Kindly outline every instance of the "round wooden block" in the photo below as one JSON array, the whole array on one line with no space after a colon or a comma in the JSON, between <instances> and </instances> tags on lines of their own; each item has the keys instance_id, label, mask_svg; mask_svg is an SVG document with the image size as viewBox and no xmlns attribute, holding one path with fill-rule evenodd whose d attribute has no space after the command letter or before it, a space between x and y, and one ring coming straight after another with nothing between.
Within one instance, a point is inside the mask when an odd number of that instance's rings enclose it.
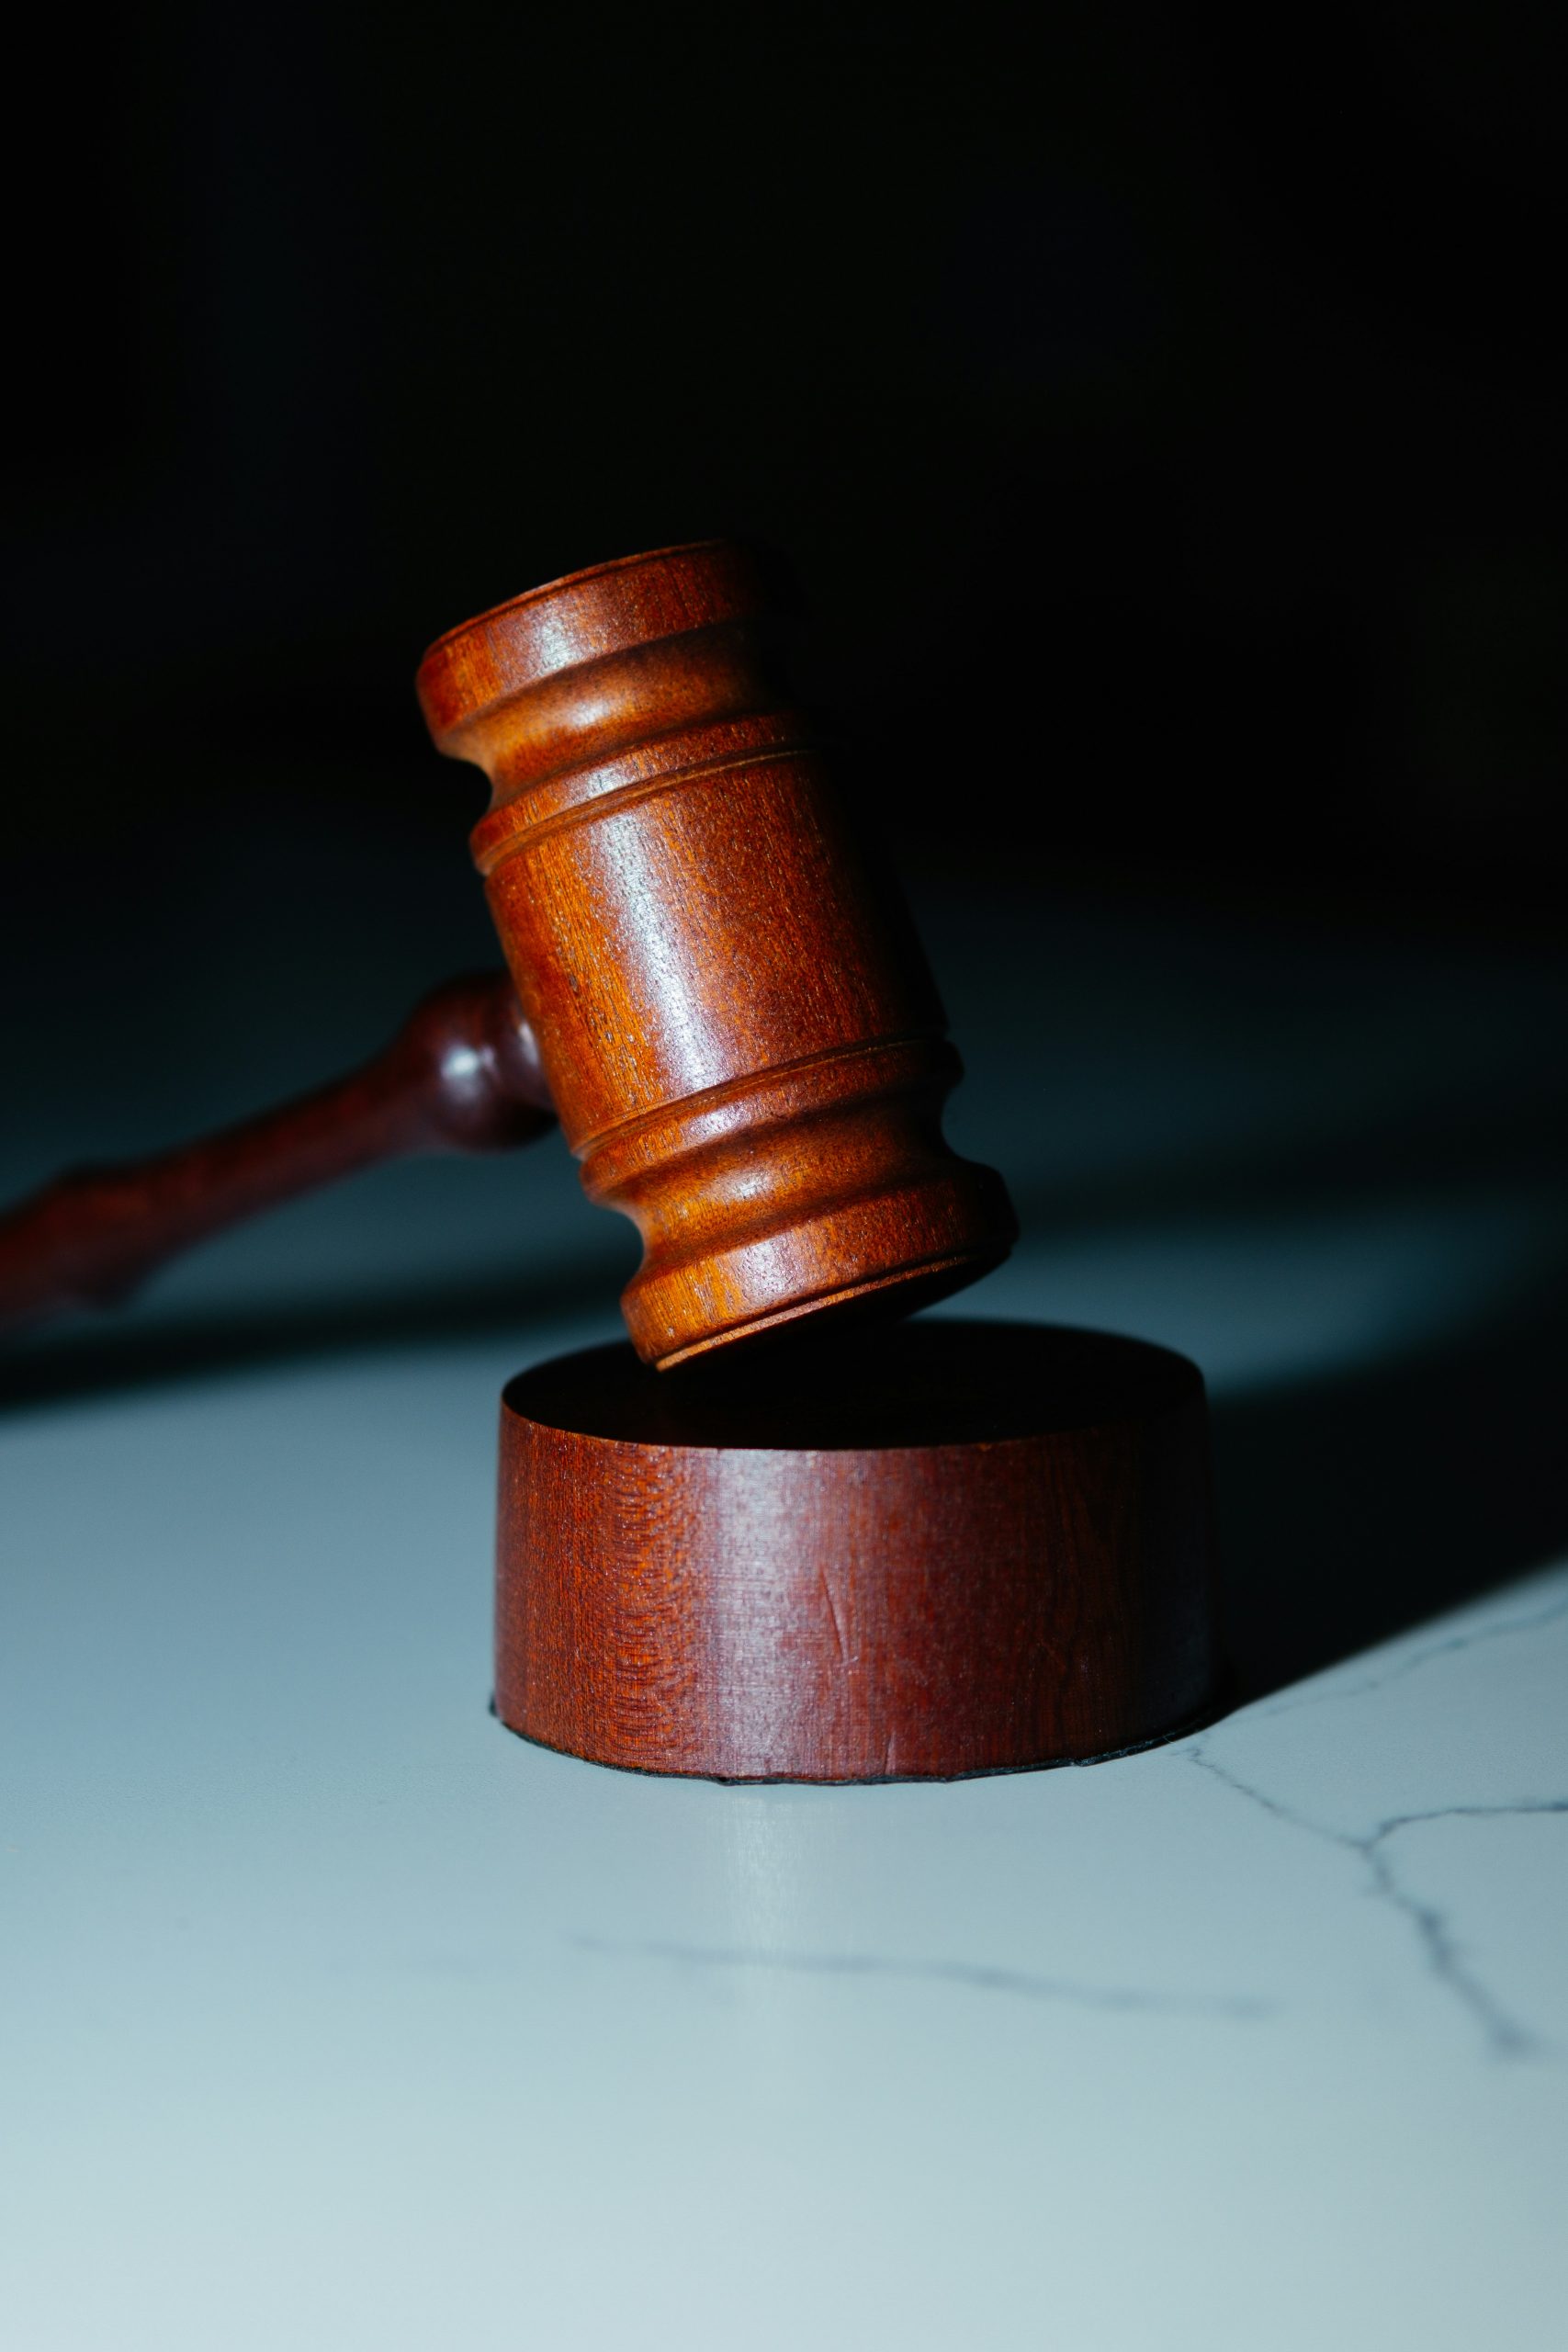
<instances>
[{"instance_id":1,"label":"round wooden block","mask_svg":"<svg viewBox=\"0 0 1568 2352\"><path fill-rule=\"evenodd\" d=\"M1216 1681L1206 1413L1201 1376L1187 1360L1155 1346L1085 1331L941 1318L814 1342L778 1343L771 1358L660 1375L622 1344L545 1363L513 1380L502 1397L495 1708L506 1725L533 1740L598 1762L662 1773L821 1781L938 1778L1087 1760L1176 1733L1210 1705Z\"/></svg>"}]
</instances>

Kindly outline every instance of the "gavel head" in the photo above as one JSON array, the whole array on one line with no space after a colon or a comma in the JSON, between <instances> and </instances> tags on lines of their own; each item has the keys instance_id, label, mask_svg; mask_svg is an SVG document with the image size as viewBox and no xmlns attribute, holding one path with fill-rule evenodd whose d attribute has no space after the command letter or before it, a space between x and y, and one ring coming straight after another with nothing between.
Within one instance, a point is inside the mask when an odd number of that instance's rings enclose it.
<instances>
[{"instance_id":1,"label":"gavel head","mask_svg":"<svg viewBox=\"0 0 1568 2352\"><path fill-rule=\"evenodd\" d=\"M953 1154L941 1135L941 1104L962 1070L908 918L863 868L802 720L769 690L754 642L761 587L740 549L710 541L608 562L528 593L454 630L433 646L419 673L420 697L436 746L486 770L493 797L471 841L503 947L589 1197L630 1215L643 1237L643 1262L622 1299L628 1330L642 1358L663 1367L819 1312L867 1303L909 1307L964 1285L1004 1258L1017 1228L999 1177Z\"/></svg>"}]
</instances>

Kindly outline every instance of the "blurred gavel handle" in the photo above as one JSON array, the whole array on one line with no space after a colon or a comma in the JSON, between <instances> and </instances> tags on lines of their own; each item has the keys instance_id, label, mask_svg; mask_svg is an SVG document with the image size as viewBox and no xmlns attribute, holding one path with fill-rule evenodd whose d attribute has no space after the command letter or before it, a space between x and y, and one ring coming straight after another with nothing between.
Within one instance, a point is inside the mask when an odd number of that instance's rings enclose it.
<instances>
[{"instance_id":1,"label":"blurred gavel handle","mask_svg":"<svg viewBox=\"0 0 1568 2352\"><path fill-rule=\"evenodd\" d=\"M422 1151L494 1151L532 1141L554 1125L553 1113L534 1036L503 971L453 980L423 1001L384 1053L346 1077L272 1111L179 1149L141 1161L65 1172L0 1218L0 1330L73 1308L112 1305L126 1296L162 1263L202 1238L257 1212L373 1164Z\"/></svg>"}]
</instances>

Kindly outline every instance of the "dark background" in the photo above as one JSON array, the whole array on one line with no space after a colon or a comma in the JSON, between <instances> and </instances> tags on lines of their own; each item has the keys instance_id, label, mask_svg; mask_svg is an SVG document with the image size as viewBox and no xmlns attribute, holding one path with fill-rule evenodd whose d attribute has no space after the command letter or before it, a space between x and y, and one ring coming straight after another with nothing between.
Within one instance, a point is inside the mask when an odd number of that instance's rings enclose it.
<instances>
[{"instance_id":1,"label":"dark background","mask_svg":"<svg viewBox=\"0 0 1568 2352\"><path fill-rule=\"evenodd\" d=\"M422 987L495 952L464 842L482 786L432 754L412 694L423 644L491 602L599 559L718 532L757 541L792 575L795 683L840 744L840 777L908 876L972 1076L954 1104L955 1138L1009 1173L1025 1229L1003 1310L1107 1323L1188 1346L1213 1375L1234 1634L1249 1688L1284 1679L1545 1556L1568 1535L1561 1468L1568 1396L1568 988L1560 838L1568 587L1562 97L1546 11L1427 4L1256 9L737 5L728 9L204 7L153 0L96 24L56 8L11 53L7 491L1 1174L15 1193L65 1159L154 1146L327 1074L375 1046ZM12 1402L338 1349L532 1328L624 1280L630 1241L543 1155L521 1170L390 1171L176 1269L124 1323L68 1329L6 1374Z\"/></svg>"},{"instance_id":2,"label":"dark background","mask_svg":"<svg viewBox=\"0 0 1568 2352\"><path fill-rule=\"evenodd\" d=\"M288 830L291 793L356 806L370 858L378 810L457 842L477 792L428 757L410 691L423 643L472 611L560 571L635 548L721 531L761 540L793 565L811 622L795 650L800 686L854 751L846 771L907 865L1250 891L1480 921L1556 922L1568 553L1563 447L1562 90L1542 12L1431 5L1234 11L1111 5L911 9L888 6L372 10L331 0L251 11L148 1L88 28L73 10L47 13L14 80L7 270L23 424L6 439L16 598L5 638L8 840L39 858L31 899L68 849L77 900L99 861L160 863L174 835L266 775L251 823Z\"/></svg>"}]
</instances>

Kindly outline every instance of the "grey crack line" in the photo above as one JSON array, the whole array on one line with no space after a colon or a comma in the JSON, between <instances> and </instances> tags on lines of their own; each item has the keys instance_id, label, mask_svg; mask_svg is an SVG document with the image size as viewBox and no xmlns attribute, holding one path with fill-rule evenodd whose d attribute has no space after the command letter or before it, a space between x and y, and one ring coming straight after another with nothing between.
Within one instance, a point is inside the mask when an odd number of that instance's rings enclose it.
<instances>
[{"instance_id":1,"label":"grey crack line","mask_svg":"<svg viewBox=\"0 0 1568 2352\"><path fill-rule=\"evenodd\" d=\"M1042 2002L1061 2002L1098 2010L1207 2017L1254 2022L1277 2013L1273 2005L1239 1996L1185 1996L1130 1988L1099 1986L975 1963L898 1960L872 1955L821 1953L796 1951L709 1948L655 1941L633 1942L577 1936L572 1939L579 1949L617 1957L660 1959L691 1966L773 1970L808 1974L886 1977L950 1983L971 1990L1003 1993Z\"/></svg>"},{"instance_id":2,"label":"grey crack line","mask_svg":"<svg viewBox=\"0 0 1568 2352\"><path fill-rule=\"evenodd\" d=\"M1273 1720L1306 1708L1358 1698L1382 1690L1443 1657L1541 1629L1568 1617L1567 1592L1533 1615L1514 1619L1500 1624L1489 1623L1449 1635L1415 1654L1393 1662L1386 1670L1348 1687L1309 1690L1258 1711L1261 1720Z\"/></svg>"},{"instance_id":3,"label":"grey crack line","mask_svg":"<svg viewBox=\"0 0 1568 2352\"><path fill-rule=\"evenodd\" d=\"M1501 1804L1459 1804L1391 1816L1362 1836L1337 1829L1281 1804L1206 1754L1206 1740L1187 1751L1189 1761L1279 1820L1356 1855L1367 1869L1372 1893L1411 1923L1431 1974L1480 2025L1492 2055L1511 2058L1555 2056L1555 2046L1509 2014L1475 1973L1440 1908L1425 1902L1401 1883L1388 1849L1390 1841L1404 1831L1429 1823L1452 1819L1491 1819L1533 1815L1568 1815L1568 1799L1523 1800Z\"/></svg>"}]
</instances>

